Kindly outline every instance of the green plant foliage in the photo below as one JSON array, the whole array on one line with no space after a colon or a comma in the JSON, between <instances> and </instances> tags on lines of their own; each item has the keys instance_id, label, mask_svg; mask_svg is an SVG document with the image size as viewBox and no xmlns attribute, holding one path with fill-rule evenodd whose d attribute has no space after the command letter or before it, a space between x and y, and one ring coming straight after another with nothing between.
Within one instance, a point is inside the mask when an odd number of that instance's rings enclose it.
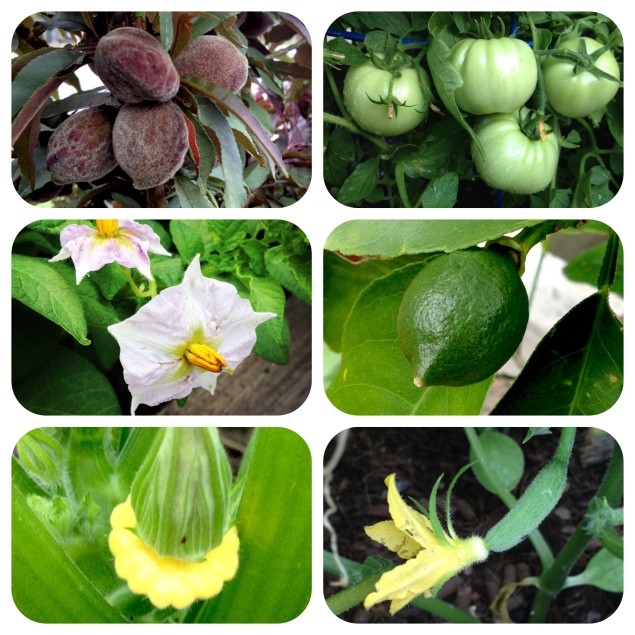
<instances>
[{"instance_id":1,"label":"green plant foliage","mask_svg":"<svg viewBox=\"0 0 635 635\"><path fill-rule=\"evenodd\" d=\"M623 39L618 27L607 16L592 12L465 12L461 11L407 12L377 11L370 18L368 12L350 12L339 17L330 25L323 43L324 99L324 181L333 199L352 207L409 208L480 207L598 207L610 201L620 189L623 177L623 82L595 76L602 71L589 71L599 56L580 54L565 42L593 38L614 61L612 76L617 77L615 69L623 65ZM398 55L419 72L419 87L431 102L423 122L397 136L382 133L399 123L399 104L390 91L370 96L369 108L386 105L376 118L383 124L366 128L347 101L344 78L369 62L386 66L397 81L401 76L390 64ZM496 151L485 158L485 147L476 132L484 113L507 113L526 104L531 112L521 132L497 140ZM549 128L549 158L535 145L535 160L511 149L536 141ZM459 44L479 42L487 48L488 54L464 64ZM546 71L555 64L564 67L562 74L550 87L536 77L536 69ZM582 82L586 93L579 100L562 98L570 83ZM585 109L569 113L561 102L584 101ZM521 49L516 60L506 49ZM606 99L598 99L597 92L606 93ZM360 103L365 96L360 86Z\"/></svg>"},{"instance_id":2,"label":"green plant foliage","mask_svg":"<svg viewBox=\"0 0 635 635\"><path fill-rule=\"evenodd\" d=\"M311 581L311 459L309 450L303 439L293 432L282 428L260 428L255 431L239 477L246 479L237 517L241 540L241 563L237 576L218 597L203 604L200 610L193 609L187 618L198 622L215 621L230 623L280 623L293 620L304 610L310 597Z\"/></svg>"},{"instance_id":3,"label":"green plant foliage","mask_svg":"<svg viewBox=\"0 0 635 635\"><path fill-rule=\"evenodd\" d=\"M111 263L91 273L76 284L76 272L71 260L48 262L60 249L60 233L71 221L43 221L34 222L19 233L14 242L12 257L13 339L13 388L18 399L27 409L40 414L119 414L130 398L117 375L119 347L107 327L133 315L146 300L136 295L120 264ZM151 268L159 291L180 284L187 266L199 254L203 276L231 283L242 297L247 298L255 311L276 313L276 317L259 326L254 353L273 363L288 363L291 337L285 313L288 297L293 296L310 305L312 297L311 249L308 239L299 227L285 221L271 220L174 220L168 221L143 221L153 229L172 256L150 254ZM147 288L148 283L135 269L128 269L139 287Z\"/></svg>"},{"instance_id":4,"label":"green plant foliage","mask_svg":"<svg viewBox=\"0 0 635 635\"><path fill-rule=\"evenodd\" d=\"M551 234L570 226L566 233L573 235L586 226L575 221L459 221L366 220L344 222L327 237L324 259L324 341L330 351L341 355L337 372L333 363L329 365L328 397L336 407L350 414L478 414L483 411L493 377L465 388L427 387L422 390L414 386L406 359L397 341L397 315L406 289L432 256L484 245L515 255L519 272L523 272L527 253ZM611 310L607 292L624 275L618 238L611 232L600 262L596 256L595 283L600 291L560 319L528 362L521 360L522 371L509 390L490 411L494 414L596 414L611 408L621 393L623 366L623 325ZM483 284L471 279L467 292L477 298ZM490 352L494 359L499 352L493 344ZM460 329L459 322L443 328ZM452 319L459 319L455 310Z\"/></svg>"},{"instance_id":5,"label":"green plant foliage","mask_svg":"<svg viewBox=\"0 0 635 635\"><path fill-rule=\"evenodd\" d=\"M580 303L561 319L540 343L529 360L522 374L491 414L498 415L513 414L588 415L604 412L614 404L621 394L623 383L623 326L611 309L605 297L597 293Z\"/></svg>"},{"instance_id":6,"label":"green plant foliage","mask_svg":"<svg viewBox=\"0 0 635 635\"><path fill-rule=\"evenodd\" d=\"M171 609L157 610L143 597L132 594L115 572L107 541L110 511L127 496L133 478L156 436L157 428L51 428L33 431L20 441L19 448L29 456L28 466L15 456L12 463L12 593L19 610L30 619L46 623L197 622L235 623L264 622L277 623L292 620L304 610L311 593L311 460L308 448L300 436L284 428L259 428L253 432L232 491L241 541L239 573L215 599L197 602L182 611ZM56 507L66 510L62 532L62 516L53 512ZM36 454L49 459L35 461ZM60 470L65 476L58 480Z\"/></svg>"},{"instance_id":7,"label":"green plant foliage","mask_svg":"<svg viewBox=\"0 0 635 635\"><path fill-rule=\"evenodd\" d=\"M342 360L339 372L331 385L327 394L334 405L345 412L359 414L377 414L381 413L402 414L479 414L490 383L489 379L474 385L458 388L434 386L421 390L413 384L411 366L401 352L397 336L397 315L403 294L421 267L417 264L406 266L375 280L360 293L345 323L342 338Z\"/></svg>"},{"instance_id":8,"label":"green plant foliage","mask_svg":"<svg viewBox=\"0 0 635 635\"><path fill-rule=\"evenodd\" d=\"M519 483L524 470L524 456L521 448L511 437L495 430L485 430L479 437L482 455L479 461L472 447L470 449L470 461L475 462L472 469L482 486L487 490L496 494L500 486L511 492ZM492 478L496 480L496 484L492 483Z\"/></svg>"},{"instance_id":9,"label":"green plant foliage","mask_svg":"<svg viewBox=\"0 0 635 635\"><path fill-rule=\"evenodd\" d=\"M285 13L248 12L252 20L267 20L268 28L258 34L240 29L247 12L51 12L31 14L22 20L12 37L12 177L18 195L35 206L47 201L52 207L82 207L88 205L130 207L206 208L283 207L298 201L305 193L311 179L311 44L307 29L299 20ZM74 169L54 183L47 167L47 148L50 135L75 112L105 105L118 109L125 102L121 94L113 95L100 84L113 84L97 74L108 75L108 65L94 65L96 47L100 39L120 27L136 27L155 37L169 57L151 69L151 74L171 76L176 72L171 63L192 40L213 32L232 46L221 49L250 71L245 87L225 81L236 93L204 77L181 76L178 94L171 97L189 123L186 155L165 169L168 178L147 189L135 189L130 175L119 165L91 183L80 180L85 173ZM164 140L144 134L144 149L155 158L165 155ZM144 56L140 53L125 71L134 90L136 77L143 95L143 72L137 73L135 63L142 65ZM256 165L264 171L256 182L247 177ZM125 138L115 141L113 145L125 146ZM215 61L218 68L226 65L223 59ZM78 145L67 144L70 148L76 153Z\"/></svg>"},{"instance_id":10,"label":"green plant foliage","mask_svg":"<svg viewBox=\"0 0 635 635\"><path fill-rule=\"evenodd\" d=\"M606 549L602 549L592 557L584 571L577 575L568 577L565 583L565 588L569 588L581 585L589 584L603 590L615 593L619 593L623 592L624 582L624 572L623 559L618 558L613 555Z\"/></svg>"}]
</instances>

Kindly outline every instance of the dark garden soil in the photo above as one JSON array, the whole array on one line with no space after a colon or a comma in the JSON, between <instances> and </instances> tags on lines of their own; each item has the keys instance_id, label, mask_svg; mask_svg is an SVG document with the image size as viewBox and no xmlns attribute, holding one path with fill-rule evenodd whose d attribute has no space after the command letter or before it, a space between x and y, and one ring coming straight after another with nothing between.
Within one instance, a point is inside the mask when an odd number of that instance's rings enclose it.
<instances>
[{"instance_id":1,"label":"dark garden soil","mask_svg":"<svg viewBox=\"0 0 635 635\"><path fill-rule=\"evenodd\" d=\"M344 455L334 470L330 490L338 510L328 518L335 529L340 556L362 563L367 556L377 556L399 563L404 561L366 536L363 526L389 519L384 479L388 474L396 473L403 498L413 497L427 507L429 494L440 473L445 474L437 499L439 514L442 519L446 488L459 469L469 462L468 443L462 428L354 428L350 431ZM588 504L601 482L612 451L613 442L610 436L591 428L579 428L570 466L567 488L556 508L541 525L540 530L556 555L582 519ZM484 622L500 621L491 607L504 584L540 574L539 561L528 539L509 551L491 555L486 562L465 571L446 583L437 597L474 614ZM452 494L453 523L458 536L483 535L505 514L506 509L497 497L484 490L469 469L459 480ZM620 604L621 594L611 593L586 585L565 590L553 601L547 621L551 623L596 623L609 617ZM366 611L360 604L339 617L345 621L359 623L434 623L442 620L415 607L407 606L392 617L388 612L389 602L383 602ZM555 428L552 434L534 438L524 445L525 471L515 495L521 493L541 467L552 457L559 435ZM511 621L518 623L527 622L534 593L532 585L515 590L507 605ZM591 543L571 573L579 573L599 547L599 541ZM324 593L327 597L340 590L331 584L337 577L325 573ZM510 428L505 431L521 443L527 428ZM335 444L333 440L325 453L325 462L331 457ZM330 536L325 530L324 549L330 550Z\"/></svg>"}]
</instances>

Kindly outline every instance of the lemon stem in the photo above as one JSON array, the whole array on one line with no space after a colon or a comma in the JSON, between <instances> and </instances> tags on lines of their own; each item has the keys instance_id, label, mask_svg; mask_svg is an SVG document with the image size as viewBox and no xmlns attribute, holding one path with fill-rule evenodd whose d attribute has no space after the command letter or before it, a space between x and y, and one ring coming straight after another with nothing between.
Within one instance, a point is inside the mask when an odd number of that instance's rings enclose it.
<instances>
[{"instance_id":1,"label":"lemon stem","mask_svg":"<svg viewBox=\"0 0 635 635\"><path fill-rule=\"evenodd\" d=\"M598 290L604 297L608 297L608 294L614 282L616 272L620 241L616 233L611 229L609 232L609 236L598 279Z\"/></svg>"},{"instance_id":2,"label":"lemon stem","mask_svg":"<svg viewBox=\"0 0 635 635\"><path fill-rule=\"evenodd\" d=\"M587 222L583 220L550 220L525 228L513 239L519 258L518 268L521 276L524 271L526 258L528 253L533 247L546 239L548 235L555 233L563 229L574 227L576 228Z\"/></svg>"}]
</instances>

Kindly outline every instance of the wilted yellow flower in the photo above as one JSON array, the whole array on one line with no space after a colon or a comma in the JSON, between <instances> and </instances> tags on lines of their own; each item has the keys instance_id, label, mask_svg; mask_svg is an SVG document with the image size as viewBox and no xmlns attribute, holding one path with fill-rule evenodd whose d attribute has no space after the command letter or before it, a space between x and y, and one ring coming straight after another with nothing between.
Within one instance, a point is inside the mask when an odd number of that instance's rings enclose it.
<instances>
[{"instance_id":1,"label":"wilted yellow flower","mask_svg":"<svg viewBox=\"0 0 635 635\"><path fill-rule=\"evenodd\" d=\"M109 538L109 546L115 557L115 568L118 575L126 580L133 593L147 595L154 606L161 608L172 606L178 609L187 608L194 600L211 598L221 591L225 582L233 578L238 568L239 539L236 526L232 527L227 531L221 544L208 552L202 562L185 561L169 557L160 557L132 531L136 527L137 521L129 497L127 501L115 507L110 518L112 529Z\"/></svg>"},{"instance_id":2,"label":"wilted yellow flower","mask_svg":"<svg viewBox=\"0 0 635 635\"><path fill-rule=\"evenodd\" d=\"M395 473L384 479L388 489L388 505L392 520L384 521L365 528L367 535L408 561L381 575L374 591L365 598L364 607L368 609L379 602L391 600L390 613L394 614L418 596L431 597L443 583L470 565L484 561L489 553L484 541L479 536L460 540L450 528L451 535L442 530L440 535L434 531L433 525L426 516L408 506L401 497L395 485Z\"/></svg>"}]
</instances>

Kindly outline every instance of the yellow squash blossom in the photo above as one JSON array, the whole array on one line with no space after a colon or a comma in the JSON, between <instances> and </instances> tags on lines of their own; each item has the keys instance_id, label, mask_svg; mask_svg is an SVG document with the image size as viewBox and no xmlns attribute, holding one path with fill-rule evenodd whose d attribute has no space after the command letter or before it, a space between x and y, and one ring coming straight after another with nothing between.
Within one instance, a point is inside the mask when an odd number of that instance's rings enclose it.
<instances>
[{"instance_id":1,"label":"yellow squash blossom","mask_svg":"<svg viewBox=\"0 0 635 635\"><path fill-rule=\"evenodd\" d=\"M112 529L109 538L110 551L115 555L115 566L117 574L126 581L133 593L147 595L154 606L161 608L172 606L177 609L185 608L196 600L211 598L221 591L225 582L233 578L238 568L239 539L236 527L232 527L227 531L221 544L208 552L201 562L184 561L169 557L160 557L134 533L137 521L129 499L115 507L110 518Z\"/></svg>"},{"instance_id":2,"label":"yellow squash blossom","mask_svg":"<svg viewBox=\"0 0 635 635\"><path fill-rule=\"evenodd\" d=\"M430 520L424 515L408 506L401 497L396 487L394 473L384 479L388 489L388 505L392 520L384 521L364 528L368 536L380 543L407 561L382 575L376 584L375 591L366 597L363 606L367 609L380 602L390 600L390 613L394 614L418 596L431 597L440 585L470 565L484 561L488 555L488 550L483 540L478 537L463 539L456 537L450 528L450 535L441 529L441 535L436 533Z\"/></svg>"}]
</instances>

